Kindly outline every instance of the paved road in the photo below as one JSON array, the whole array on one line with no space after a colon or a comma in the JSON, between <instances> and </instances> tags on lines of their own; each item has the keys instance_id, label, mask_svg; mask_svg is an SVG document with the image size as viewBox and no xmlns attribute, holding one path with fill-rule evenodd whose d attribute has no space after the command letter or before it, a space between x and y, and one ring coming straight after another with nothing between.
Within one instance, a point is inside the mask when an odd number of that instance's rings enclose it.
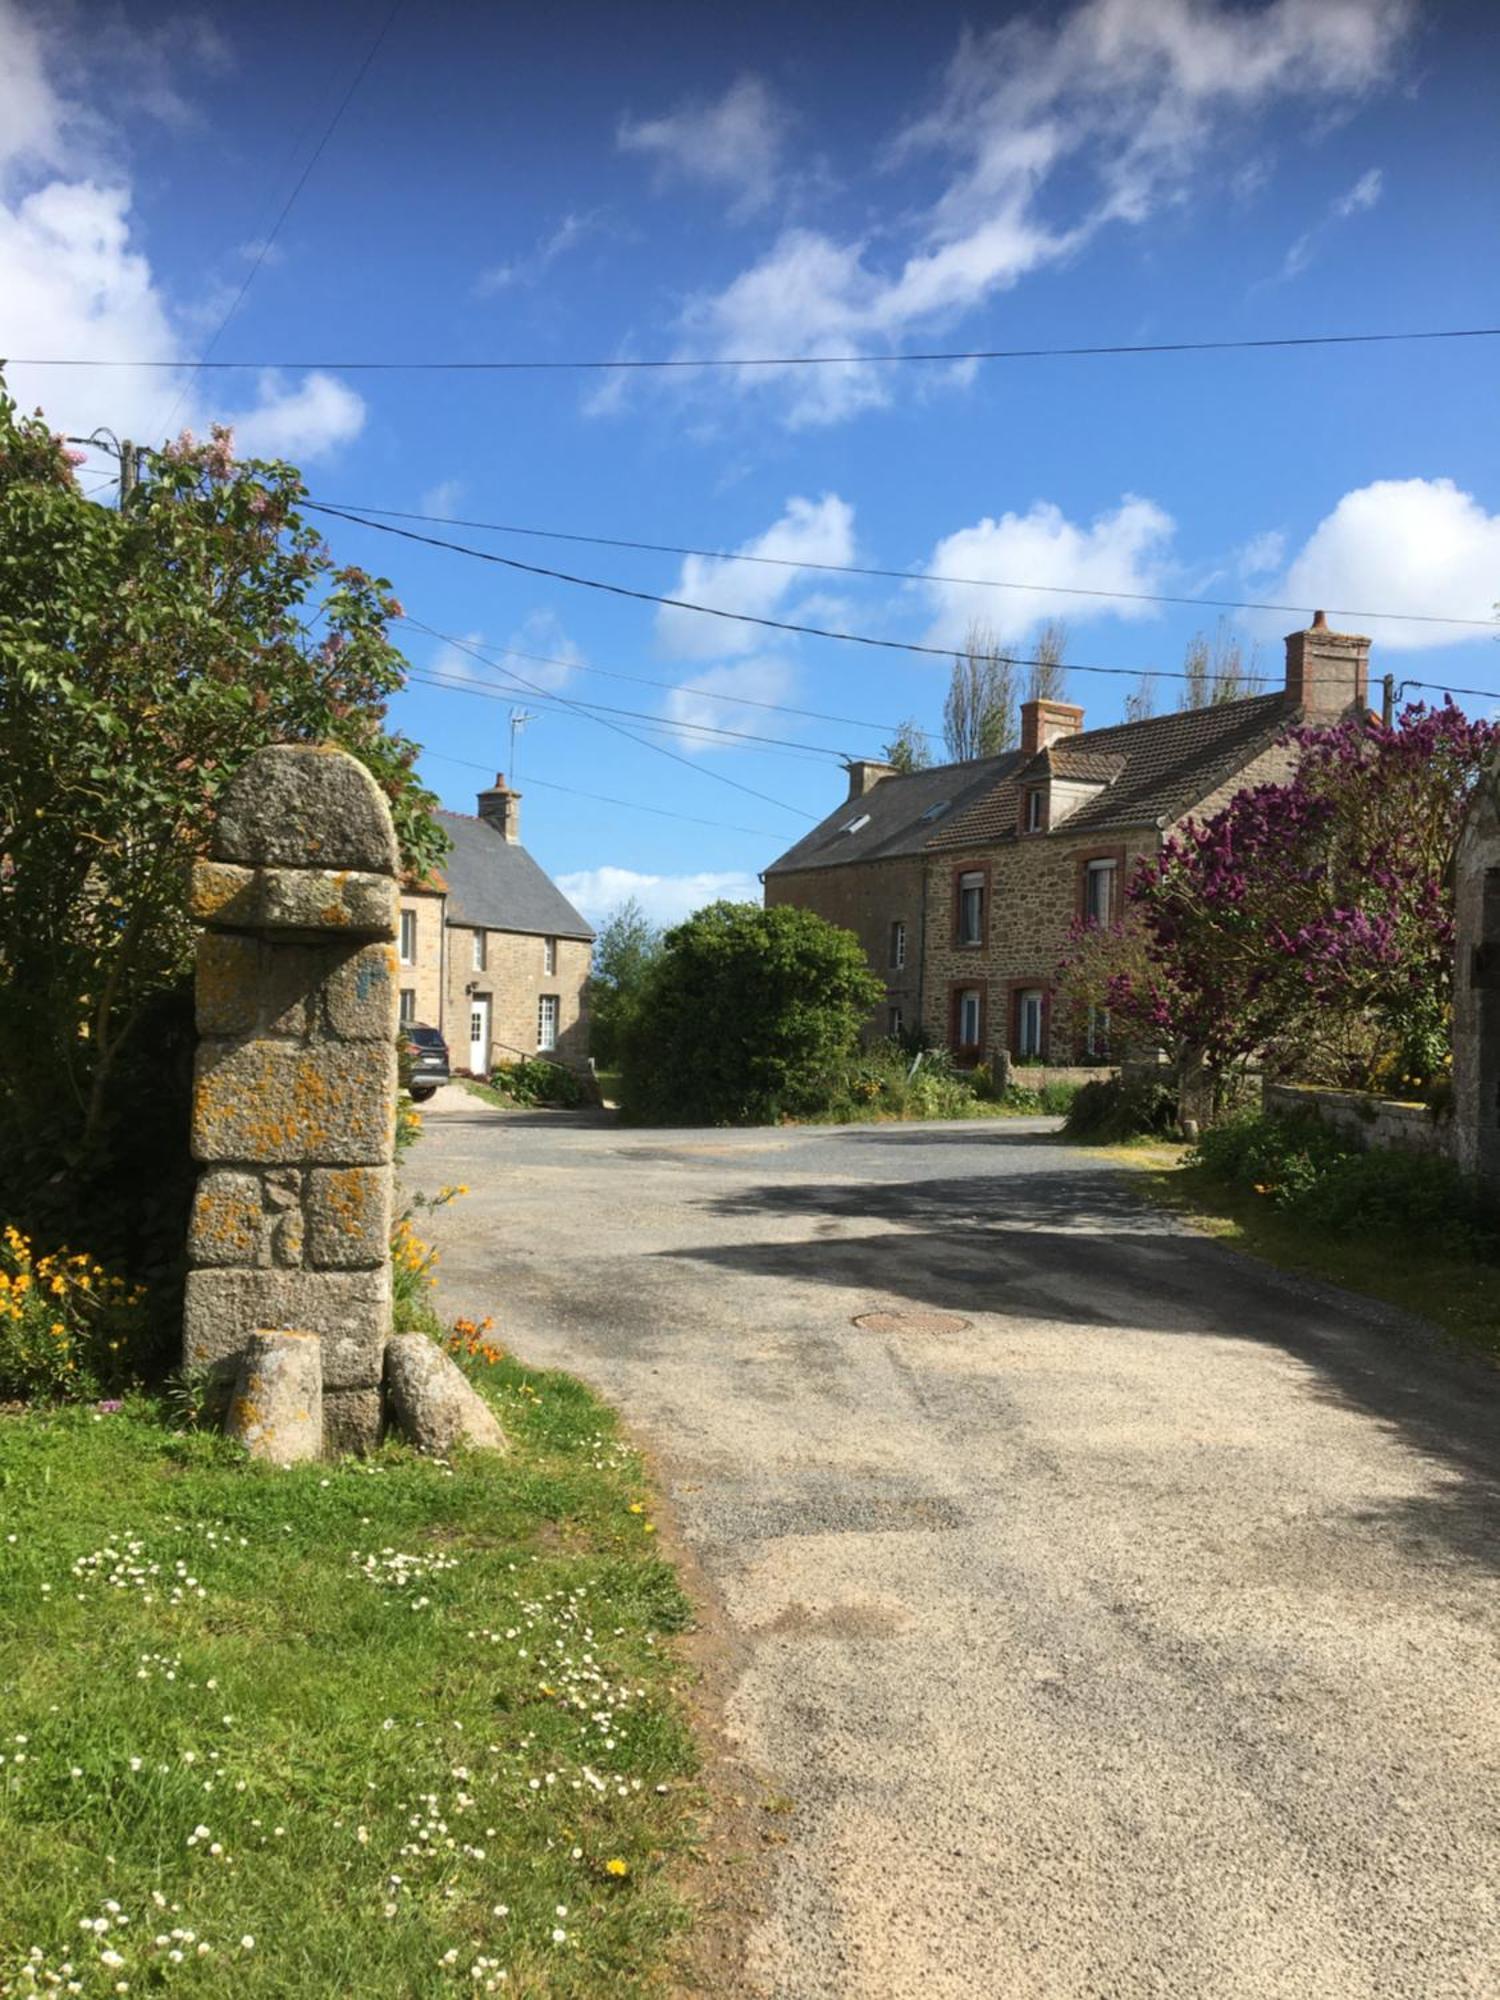
<instances>
[{"instance_id":1,"label":"paved road","mask_svg":"<svg viewBox=\"0 0 1500 2000\"><path fill-rule=\"evenodd\" d=\"M1178 1229L1134 1200L1127 1177L1055 1142L1044 1124L645 1134L552 1114L503 1118L456 1091L442 1093L415 1161L425 1183L465 1179L474 1195L441 1217L447 1304L498 1310L507 1339L525 1358L578 1371L611 1397L659 1454L680 1519L745 1649L727 1720L742 1754L796 1802L748 1969L773 2000L1128 2000L1500 1995L1500 1681L1496 1659L1500 1519L1495 1376L1469 1371L1346 1296L1298 1286ZM872 1333L850 1323L856 1313L936 1309L970 1321L964 1331Z\"/></svg>"}]
</instances>

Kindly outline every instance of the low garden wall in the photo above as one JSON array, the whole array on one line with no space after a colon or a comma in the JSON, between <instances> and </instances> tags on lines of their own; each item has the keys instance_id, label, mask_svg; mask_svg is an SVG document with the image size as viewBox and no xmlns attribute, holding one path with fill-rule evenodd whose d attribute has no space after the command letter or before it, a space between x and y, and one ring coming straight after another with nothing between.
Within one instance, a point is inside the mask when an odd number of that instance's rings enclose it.
<instances>
[{"instance_id":1,"label":"low garden wall","mask_svg":"<svg viewBox=\"0 0 1500 2000\"><path fill-rule=\"evenodd\" d=\"M1267 1082L1263 1085L1263 1109L1270 1115L1312 1114L1365 1148L1393 1149L1446 1158L1451 1152L1451 1125L1438 1119L1426 1105L1319 1087Z\"/></svg>"}]
</instances>

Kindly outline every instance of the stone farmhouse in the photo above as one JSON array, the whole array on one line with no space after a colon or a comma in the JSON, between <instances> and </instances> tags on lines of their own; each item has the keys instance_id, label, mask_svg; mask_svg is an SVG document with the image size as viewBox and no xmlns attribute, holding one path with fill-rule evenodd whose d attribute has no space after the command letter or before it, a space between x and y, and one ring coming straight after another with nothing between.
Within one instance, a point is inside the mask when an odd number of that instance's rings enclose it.
<instances>
[{"instance_id":1,"label":"stone farmhouse","mask_svg":"<svg viewBox=\"0 0 1500 2000\"><path fill-rule=\"evenodd\" d=\"M1243 787L1284 777L1296 754L1278 741L1294 722L1326 722L1367 704L1369 640L1331 631L1319 611L1310 628L1287 636L1284 686L1246 699L1086 731L1083 709L1062 701L1034 700L1022 705L1020 747L994 756L901 775L882 762L853 761L847 800L764 872L766 904L800 904L856 932L887 991L867 1030L874 1037L922 1028L966 1064L996 1057L1065 1063L1106 1057L1105 1022L1091 1023L1081 1047L1068 1045L1052 1018L1053 978L1075 922L1109 922L1119 915L1128 876L1184 820L1211 815Z\"/></svg>"},{"instance_id":2,"label":"stone farmhouse","mask_svg":"<svg viewBox=\"0 0 1500 2000\"><path fill-rule=\"evenodd\" d=\"M401 890L398 943L400 1020L439 1028L447 1041L453 1068L483 1075L500 1062L541 1055L578 1069L587 1058L586 988L594 934L587 924L519 841L520 793L508 787L502 774L477 797L477 816L442 810L437 815L452 844L439 874L423 883L408 882Z\"/></svg>"}]
</instances>

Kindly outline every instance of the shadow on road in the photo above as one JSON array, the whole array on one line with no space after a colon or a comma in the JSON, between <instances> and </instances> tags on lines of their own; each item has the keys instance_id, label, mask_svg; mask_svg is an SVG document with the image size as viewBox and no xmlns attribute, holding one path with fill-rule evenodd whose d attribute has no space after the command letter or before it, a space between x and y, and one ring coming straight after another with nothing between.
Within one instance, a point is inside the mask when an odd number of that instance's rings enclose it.
<instances>
[{"instance_id":1,"label":"shadow on road","mask_svg":"<svg viewBox=\"0 0 1500 2000\"><path fill-rule=\"evenodd\" d=\"M1072 1324L1092 1338L1138 1328L1188 1337L1225 1337L1273 1346L1315 1371L1320 1396L1382 1424L1452 1482L1434 1495L1377 1509L1393 1530L1443 1561L1438 1544L1468 1560L1500 1569L1500 1373L1374 1302L1293 1279L1178 1226L1132 1192L1126 1174L1081 1164L1076 1153L1060 1156L1056 1172L772 1184L737 1190L704 1203L711 1213L807 1226L810 1235L659 1252L736 1272L878 1292L939 1309ZM970 1132L899 1134L898 1146L985 1143ZM1004 1134L1008 1146L1054 1143L1050 1134Z\"/></svg>"}]
</instances>

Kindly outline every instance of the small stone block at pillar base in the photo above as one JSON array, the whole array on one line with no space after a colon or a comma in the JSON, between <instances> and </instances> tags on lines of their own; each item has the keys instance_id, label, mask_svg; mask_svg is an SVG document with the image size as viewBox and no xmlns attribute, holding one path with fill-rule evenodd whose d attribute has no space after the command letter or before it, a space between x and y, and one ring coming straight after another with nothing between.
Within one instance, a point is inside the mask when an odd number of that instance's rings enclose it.
<instances>
[{"instance_id":1,"label":"small stone block at pillar base","mask_svg":"<svg viewBox=\"0 0 1500 2000\"><path fill-rule=\"evenodd\" d=\"M330 1459L351 1455L363 1456L374 1450L381 1438L384 1422L384 1409L381 1389L374 1388L328 1390L323 1399L324 1456Z\"/></svg>"},{"instance_id":2,"label":"small stone block at pillar base","mask_svg":"<svg viewBox=\"0 0 1500 2000\"><path fill-rule=\"evenodd\" d=\"M507 1451L508 1445L494 1412L467 1380L455 1362L424 1334L394 1335L386 1349L386 1385L393 1424L414 1447L443 1457L459 1443L475 1449Z\"/></svg>"},{"instance_id":3,"label":"small stone block at pillar base","mask_svg":"<svg viewBox=\"0 0 1500 2000\"><path fill-rule=\"evenodd\" d=\"M226 1420L227 1434L243 1442L251 1458L282 1466L319 1459L324 1449L321 1344L317 1334L293 1331L256 1331L242 1349L238 1373Z\"/></svg>"}]
</instances>

